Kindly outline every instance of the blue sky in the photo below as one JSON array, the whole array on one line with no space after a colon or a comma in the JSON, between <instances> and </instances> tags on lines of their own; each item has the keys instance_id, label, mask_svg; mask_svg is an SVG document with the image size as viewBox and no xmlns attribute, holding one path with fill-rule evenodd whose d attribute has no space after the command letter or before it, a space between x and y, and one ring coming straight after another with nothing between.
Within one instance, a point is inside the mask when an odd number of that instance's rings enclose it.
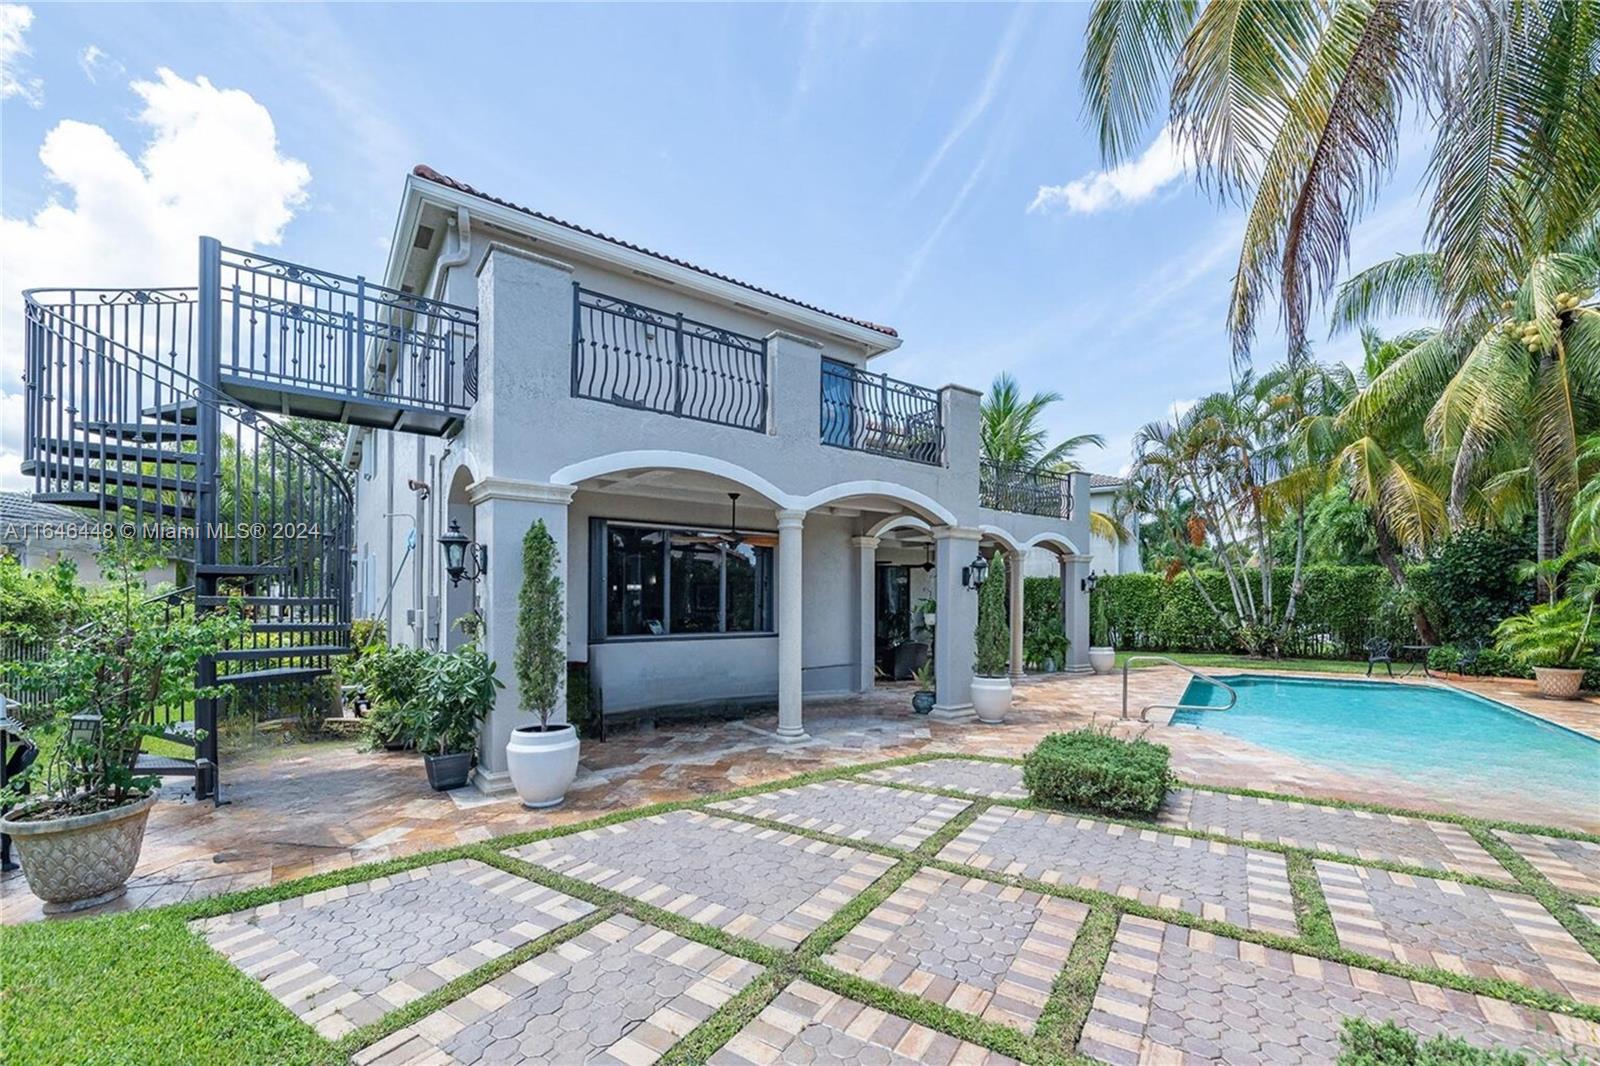
<instances>
[{"instance_id":1,"label":"blue sky","mask_svg":"<svg viewBox=\"0 0 1600 1066\"><path fill-rule=\"evenodd\" d=\"M840 311L896 326L906 343L880 367L917 383L986 385L996 371L1011 370L1027 388L1062 392L1049 422L1056 433L1103 432L1109 448L1082 456L1093 469L1121 470L1137 426L1229 381L1225 305L1243 215L1210 202L1157 143L1139 165L1107 177L1082 116L1076 80L1086 6L451 6L352 4L333 7L58 5L8 11L0 23L0 235L8 320L22 286L55 282L191 284L195 228L344 272L380 273L404 174L419 161L495 194ZM1356 265L1420 246L1425 212L1417 197L1427 143L1418 135L1403 141L1399 172L1356 235ZM17 393L20 356L9 349L0 364L0 393ZM1351 358L1358 345L1349 337L1320 345L1321 358ZM1257 347L1263 366L1281 353L1270 336Z\"/></svg>"}]
</instances>

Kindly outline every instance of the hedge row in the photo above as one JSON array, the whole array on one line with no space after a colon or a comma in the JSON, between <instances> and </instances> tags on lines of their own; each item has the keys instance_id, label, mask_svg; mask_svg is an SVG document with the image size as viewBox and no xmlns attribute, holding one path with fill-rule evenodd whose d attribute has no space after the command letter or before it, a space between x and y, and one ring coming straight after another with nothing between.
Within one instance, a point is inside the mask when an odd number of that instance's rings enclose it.
<instances>
[{"instance_id":1,"label":"hedge row","mask_svg":"<svg viewBox=\"0 0 1600 1066\"><path fill-rule=\"evenodd\" d=\"M1358 657L1370 639L1381 636L1402 644L1415 640L1411 616L1396 600L1392 580L1383 567L1316 565L1304 569L1304 589L1298 600L1296 626L1283 645L1284 654L1299 657ZM1100 577L1094 596L1104 596L1112 639L1118 649L1204 652L1236 650L1187 574L1169 581L1161 574L1130 573ZM1233 607L1226 576L1218 570L1197 574L1215 603L1225 611ZM1287 601L1293 571L1286 567L1274 571L1274 604L1279 613ZM1259 597L1259 574L1247 572L1253 592ZM1425 580L1426 566L1412 571L1418 580Z\"/></svg>"}]
</instances>

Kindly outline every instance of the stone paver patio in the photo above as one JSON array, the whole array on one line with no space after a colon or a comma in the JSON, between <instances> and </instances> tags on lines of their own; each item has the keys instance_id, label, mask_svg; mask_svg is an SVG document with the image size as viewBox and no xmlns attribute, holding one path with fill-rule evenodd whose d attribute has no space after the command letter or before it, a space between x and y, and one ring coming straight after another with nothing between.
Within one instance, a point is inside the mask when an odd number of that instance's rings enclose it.
<instances>
[{"instance_id":1,"label":"stone paver patio","mask_svg":"<svg viewBox=\"0 0 1600 1066\"><path fill-rule=\"evenodd\" d=\"M1483 977L1494 977L1544 988L1583 1002L1600 1003L1600 964L1531 896L1356 866L1318 861L1315 865L1342 945L1367 955Z\"/></svg>"},{"instance_id":2,"label":"stone paver patio","mask_svg":"<svg viewBox=\"0 0 1600 1066\"><path fill-rule=\"evenodd\" d=\"M1426 1037L1445 1032L1484 1047L1534 1048L1549 1051L1581 1049L1580 1062L1600 1053L1600 1026L1582 1020L1252 944L1134 916L1123 917L1080 1042L1080 1051L1113 1064L1213 1061L1242 1066L1270 1063L1332 1063L1338 1056L1342 1018L1359 1015L1375 1022L1389 1019Z\"/></svg>"},{"instance_id":3,"label":"stone paver patio","mask_svg":"<svg viewBox=\"0 0 1600 1066\"><path fill-rule=\"evenodd\" d=\"M594 910L591 905L474 860L462 859L337 888L193 923L208 943L323 1035L335 1039L510 951Z\"/></svg>"},{"instance_id":4,"label":"stone paver patio","mask_svg":"<svg viewBox=\"0 0 1600 1066\"><path fill-rule=\"evenodd\" d=\"M1022 784L1022 772L1020 766L976 760L956 759L943 759L927 762L888 767L862 774L864 780L957 792L976 797L1001 800L1026 800L1028 795Z\"/></svg>"},{"instance_id":5,"label":"stone paver patio","mask_svg":"<svg viewBox=\"0 0 1600 1066\"><path fill-rule=\"evenodd\" d=\"M1090 910L1084 905L978 879L969 879L935 869L921 869L841 940L824 961L844 971L955 1009L1030 1032L1046 1004L1054 979L1067 960L1080 927Z\"/></svg>"},{"instance_id":6,"label":"stone paver patio","mask_svg":"<svg viewBox=\"0 0 1600 1066\"><path fill-rule=\"evenodd\" d=\"M1296 928L1286 863L1282 854L1087 819L997 806L983 813L939 854L941 859L995 873L1020 876L1050 884L1078 885L1248 928L1294 935Z\"/></svg>"},{"instance_id":7,"label":"stone paver patio","mask_svg":"<svg viewBox=\"0 0 1600 1066\"><path fill-rule=\"evenodd\" d=\"M774 947L793 948L894 864L882 856L696 811L677 811L529 844L510 852L518 858L661 907L673 913Z\"/></svg>"},{"instance_id":8,"label":"stone paver patio","mask_svg":"<svg viewBox=\"0 0 1600 1066\"><path fill-rule=\"evenodd\" d=\"M553 949L534 958L419 1021L364 1049L351 1060L358 1066L381 1063L385 1066L519 1062L576 1062L638 1066L652 1062L760 974L759 966L624 916L614 916Z\"/></svg>"},{"instance_id":9,"label":"stone paver patio","mask_svg":"<svg viewBox=\"0 0 1600 1066\"><path fill-rule=\"evenodd\" d=\"M1015 1060L832 993L803 981L796 981L785 990L708 1061L711 1066L761 1066L768 1063L851 1063L867 1066L945 1066L956 1062L963 1066L1014 1066Z\"/></svg>"},{"instance_id":10,"label":"stone paver patio","mask_svg":"<svg viewBox=\"0 0 1600 1066\"><path fill-rule=\"evenodd\" d=\"M1507 871L1462 827L1448 823L1328 806L1181 788L1170 795L1156 818L1159 825L1199 831L1248 841L1264 841L1292 847L1352 855L1362 859L1391 862L1506 881L1511 879Z\"/></svg>"},{"instance_id":11,"label":"stone paver patio","mask_svg":"<svg viewBox=\"0 0 1600 1066\"><path fill-rule=\"evenodd\" d=\"M1600 898L1600 843L1541 835L1496 831L1496 835L1508 844L1559 888L1573 894Z\"/></svg>"},{"instance_id":12,"label":"stone paver patio","mask_svg":"<svg viewBox=\"0 0 1600 1066\"><path fill-rule=\"evenodd\" d=\"M967 807L968 802L878 785L847 781L827 781L794 788L786 788L709 805L711 809L765 819L821 833L910 850L921 844Z\"/></svg>"}]
</instances>

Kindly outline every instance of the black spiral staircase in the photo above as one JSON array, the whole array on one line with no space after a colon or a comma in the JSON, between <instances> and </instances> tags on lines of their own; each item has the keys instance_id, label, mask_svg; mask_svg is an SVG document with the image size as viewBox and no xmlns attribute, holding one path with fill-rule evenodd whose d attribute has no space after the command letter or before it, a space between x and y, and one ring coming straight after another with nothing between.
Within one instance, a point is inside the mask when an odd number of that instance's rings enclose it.
<instances>
[{"instance_id":1,"label":"black spiral staircase","mask_svg":"<svg viewBox=\"0 0 1600 1066\"><path fill-rule=\"evenodd\" d=\"M301 418L435 435L453 433L477 396L477 321L476 310L226 247L202 237L197 287L141 289L38 289L25 293L24 474L33 476L36 499L93 511L105 537L142 540L175 564L179 580L168 610L206 611L237 603L250 621L245 638L199 665L199 684L264 700L329 673L335 657L350 651L354 515L348 475L294 424ZM194 777L196 798L218 798L218 699L156 712L167 739L194 751L190 758L141 753L138 768L145 773Z\"/></svg>"}]
</instances>

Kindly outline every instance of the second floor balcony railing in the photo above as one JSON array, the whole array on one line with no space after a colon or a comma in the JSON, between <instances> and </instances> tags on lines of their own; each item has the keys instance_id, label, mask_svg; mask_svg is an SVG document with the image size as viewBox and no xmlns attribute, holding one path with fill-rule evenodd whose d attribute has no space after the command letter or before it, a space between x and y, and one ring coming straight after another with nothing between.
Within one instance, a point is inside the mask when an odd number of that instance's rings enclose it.
<instances>
[{"instance_id":1,"label":"second floor balcony railing","mask_svg":"<svg viewBox=\"0 0 1600 1066\"><path fill-rule=\"evenodd\" d=\"M980 505L990 509L1070 520L1073 516L1074 500L1070 475L997 462L985 459L980 464Z\"/></svg>"},{"instance_id":2,"label":"second floor balcony railing","mask_svg":"<svg viewBox=\"0 0 1600 1066\"><path fill-rule=\"evenodd\" d=\"M936 465L943 462L943 414L939 392L827 359L822 362L820 432L822 444Z\"/></svg>"},{"instance_id":3,"label":"second floor balcony railing","mask_svg":"<svg viewBox=\"0 0 1600 1066\"><path fill-rule=\"evenodd\" d=\"M572 395L726 426L765 432L768 419L768 355L766 341L573 285Z\"/></svg>"}]
</instances>

